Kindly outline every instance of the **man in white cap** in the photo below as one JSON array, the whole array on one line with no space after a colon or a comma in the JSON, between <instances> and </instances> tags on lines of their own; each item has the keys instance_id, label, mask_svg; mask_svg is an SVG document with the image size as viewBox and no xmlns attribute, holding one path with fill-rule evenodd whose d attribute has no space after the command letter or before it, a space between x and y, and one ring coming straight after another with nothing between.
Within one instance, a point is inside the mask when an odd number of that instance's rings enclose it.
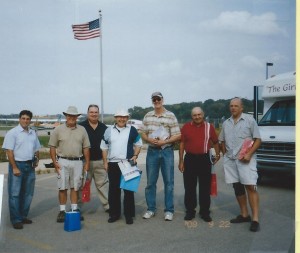
<instances>
[{"instance_id":1,"label":"man in white cap","mask_svg":"<svg viewBox=\"0 0 300 253\"><path fill-rule=\"evenodd\" d=\"M163 107L163 97L161 92L154 92L151 97L154 108L154 110L147 113L143 120L144 127L141 135L144 141L148 143L148 147L146 161L147 183L145 190L145 195L148 208L143 217L144 219L148 219L154 216L156 211L156 185L158 178L160 168L163 178L164 184L165 202L164 217L166 221L170 221L173 219L174 207L173 199L174 181L174 154L173 147L174 143L180 140L181 136L180 129L176 118L174 114Z\"/></svg>"},{"instance_id":2,"label":"man in white cap","mask_svg":"<svg viewBox=\"0 0 300 253\"><path fill-rule=\"evenodd\" d=\"M118 220L121 214L121 195L120 182L121 172L118 163L125 160L132 160L135 165L142 146L142 141L140 136L135 127L126 124L130 114L125 110L120 110L114 115L116 123L112 126L106 129L101 145L104 167L108 171L109 183L109 192L108 196L109 204L109 216L108 222L112 223ZM126 220L126 224L133 224L133 217L135 217L135 211L134 192L124 189L124 213Z\"/></svg>"},{"instance_id":3,"label":"man in white cap","mask_svg":"<svg viewBox=\"0 0 300 253\"><path fill-rule=\"evenodd\" d=\"M59 126L54 130L50 137L49 143L50 149L50 155L54 165L58 178L60 211L57 217L57 222L64 222L66 209L68 187L71 189L70 199L71 201L71 211L79 211L77 203L78 201L78 196L77 192L81 186L82 169L88 172L90 160L90 155L89 151L90 147L89 137L84 127L77 125L77 119L80 114L75 106L69 106L67 110L63 113L66 117L66 123ZM85 160L85 164L83 166L83 159ZM82 216L80 220L84 220Z\"/></svg>"}]
</instances>

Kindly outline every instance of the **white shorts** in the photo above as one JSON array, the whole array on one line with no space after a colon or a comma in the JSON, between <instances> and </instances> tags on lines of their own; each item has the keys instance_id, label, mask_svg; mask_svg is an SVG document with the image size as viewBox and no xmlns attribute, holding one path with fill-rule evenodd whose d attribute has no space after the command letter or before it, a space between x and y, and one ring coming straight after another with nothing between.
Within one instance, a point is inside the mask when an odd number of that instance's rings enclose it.
<instances>
[{"instance_id":1,"label":"white shorts","mask_svg":"<svg viewBox=\"0 0 300 253\"><path fill-rule=\"evenodd\" d=\"M229 159L225 154L224 158L224 162L223 167L224 165L225 178L225 182L229 184L239 182L244 185L256 185L257 183L258 176L255 156L252 156L252 157L249 163L245 163L240 161L237 159Z\"/></svg>"},{"instance_id":2,"label":"white shorts","mask_svg":"<svg viewBox=\"0 0 300 253\"><path fill-rule=\"evenodd\" d=\"M58 180L57 185L59 190L65 190L70 188L74 188L75 191L78 191L82 184L82 180L83 162L79 160L74 160L76 161L59 158L58 162L61 168L60 175L58 175Z\"/></svg>"}]
</instances>

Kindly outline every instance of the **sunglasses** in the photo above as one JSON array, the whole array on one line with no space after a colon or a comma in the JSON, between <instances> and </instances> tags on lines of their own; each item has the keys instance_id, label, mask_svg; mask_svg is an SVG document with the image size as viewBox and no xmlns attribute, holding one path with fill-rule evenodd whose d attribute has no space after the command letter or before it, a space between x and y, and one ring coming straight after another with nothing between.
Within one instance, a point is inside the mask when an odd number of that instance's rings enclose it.
<instances>
[{"instance_id":1,"label":"sunglasses","mask_svg":"<svg viewBox=\"0 0 300 253\"><path fill-rule=\"evenodd\" d=\"M152 102L161 101L161 98L159 97L154 97L156 98L152 98Z\"/></svg>"}]
</instances>

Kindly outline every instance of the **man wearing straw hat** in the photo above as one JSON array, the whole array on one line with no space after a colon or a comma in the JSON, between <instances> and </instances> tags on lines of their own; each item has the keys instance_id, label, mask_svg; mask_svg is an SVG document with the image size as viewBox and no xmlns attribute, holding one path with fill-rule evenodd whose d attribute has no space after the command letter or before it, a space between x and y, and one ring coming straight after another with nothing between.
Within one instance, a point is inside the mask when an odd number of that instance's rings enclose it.
<instances>
[{"instance_id":1,"label":"man wearing straw hat","mask_svg":"<svg viewBox=\"0 0 300 253\"><path fill-rule=\"evenodd\" d=\"M49 143L50 149L50 155L54 165L58 178L60 211L57 217L57 222L64 222L66 209L68 187L71 191L70 198L72 211L79 211L77 203L78 201L78 196L77 192L81 186L82 169L88 172L90 160L90 152L89 154L90 145L89 138L85 128L77 124L77 119L80 114L75 106L69 106L67 110L63 113L66 117L66 123L59 126L54 130L50 137ZM83 159L85 160L85 164L83 166ZM84 220L82 216L80 220Z\"/></svg>"}]
</instances>

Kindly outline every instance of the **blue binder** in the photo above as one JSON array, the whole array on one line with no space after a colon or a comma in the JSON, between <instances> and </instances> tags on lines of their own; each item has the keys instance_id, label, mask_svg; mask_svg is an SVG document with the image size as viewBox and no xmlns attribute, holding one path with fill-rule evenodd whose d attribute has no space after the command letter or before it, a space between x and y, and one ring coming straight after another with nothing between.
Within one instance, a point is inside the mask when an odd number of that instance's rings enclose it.
<instances>
[{"instance_id":1,"label":"blue binder","mask_svg":"<svg viewBox=\"0 0 300 253\"><path fill-rule=\"evenodd\" d=\"M138 191L139 183L140 185L141 174L138 176L134 178L127 181L125 181L123 176L121 173L120 188L123 189L131 191L136 192Z\"/></svg>"}]
</instances>

